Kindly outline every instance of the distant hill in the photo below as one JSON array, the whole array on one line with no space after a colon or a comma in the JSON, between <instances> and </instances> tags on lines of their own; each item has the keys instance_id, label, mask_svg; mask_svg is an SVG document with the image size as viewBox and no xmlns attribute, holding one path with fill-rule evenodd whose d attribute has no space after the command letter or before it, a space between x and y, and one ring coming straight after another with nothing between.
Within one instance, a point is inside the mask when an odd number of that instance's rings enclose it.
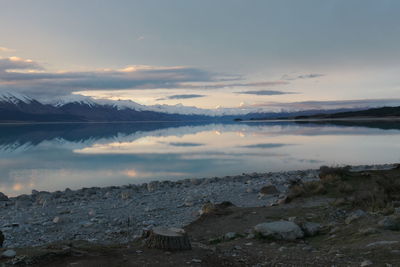
<instances>
[{"instance_id":1,"label":"distant hill","mask_svg":"<svg viewBox=\"0 0 400 267\"><path fill-rule=\"evenodd\" d=\"M398 107L390 107L374 108L365 110L357 111L342 112L330 114L318 114L307 116L295 116L294 119L333 119L356 118L381 118L400 117L400 106Z\"/></svg>"},{"instance_id":2,"label":"distant hill","mask_svg":"<svg viewBox=\"0 0 400 267\"><path fill-rule=\"evenodd\" d=\"M362 110L354 110L346 111L334 112L334 110L320 111L306 111L295 113L289 113L285 116L264 117L260 118L254 117L249 120L270 120L274 119L285 120L324 120L335 119L368 118L383 118L400 117L400 106L398 107L389 107L373 108Z\"/></svg>"}]
</instances>

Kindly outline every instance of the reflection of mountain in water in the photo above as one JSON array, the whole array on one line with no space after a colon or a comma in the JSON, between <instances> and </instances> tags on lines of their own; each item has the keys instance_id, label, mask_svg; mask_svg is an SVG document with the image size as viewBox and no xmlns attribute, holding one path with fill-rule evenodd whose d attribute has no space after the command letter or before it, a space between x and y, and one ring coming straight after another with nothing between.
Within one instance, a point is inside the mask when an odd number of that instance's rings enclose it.
<instances>
[{"instance_id":1,"label":"reflection of mountain in water","mask_svg":"<svg viewBox=\"0 0 400 267\"><path fill-rule=\"evenodd\" d=\"M266 122L233 123L220 123L216 124L207 122L179 122L127 123L81 123L59 124L35 124L13 125L0 125L0 150L5 152L16 151L25 151L30 148L48 142L58 146L68 142L71 148L73 143L79 146L84 145L89 145L95 142L106 143L113 141L126 141L130 142L136 139L146 136L182 136L188 134L193 134L204 131L235 132L258 132L263 134L272 136L283 135L307 135L311 136L339 134L345 135L354 133L362 135L372 134L377 131L393 129L400 129L400 122L382 121L324 121L302 122L298 121L294 122L288 121L270 121ZM345 126L352 126L351 129ZM373 131L366 128L373 128Z\"/></svg>"},{"instance_id":2,"label":"reflection of mountain in water","mask_svg":"<svg viewBox=\"0 0 400 267\"><path fill-rule=\"evenodd\" d=\"M148 132L162 129L178 127L184 125L205 125L201 123L190 123L192 124L176 122L161 122L157 123L86 123L56 124L35 124L13 125L0 125L0 150L10 150L25 149L31 146L35 146L45 141L62 140L77 143L81 143L90 140L96 140L106 138L113 138L119 135L129 135L138 132Z\"/></svg>"},{"instance_id":3,"label":"reflection of mountain in water","mask_svg":"<svg viewBox=\"0 0 400 267\"><path fill-rule=\"evenodd\" d=\"M329 125L358 127L363 127L379 129L386 130L400 130L400 120L391 120L387 119L389 120L326 120L304 121L296 121L297 124L305 125L310 126L315 125L313 126Z\"/></svg>"}]
</instances>

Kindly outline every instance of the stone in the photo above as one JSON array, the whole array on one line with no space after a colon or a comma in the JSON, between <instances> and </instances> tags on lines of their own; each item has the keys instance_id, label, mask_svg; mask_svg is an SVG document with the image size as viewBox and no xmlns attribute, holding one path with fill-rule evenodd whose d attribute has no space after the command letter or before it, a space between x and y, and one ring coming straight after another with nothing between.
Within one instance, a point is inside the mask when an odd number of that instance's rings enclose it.
<instances>
[{"instance_id":1,"label":"stone","mask_svg":"<svg viewBox=\"0 0 400 267\"><path fill-rule=\"evenodd\" d=\"M400 216L398 215L391 215L393 216L388 216L384 217L381 221L378 222L378 225L382 227L383 229L388 230L399 231L400 229Z\"/></svg>"},{"instance_id":2,"label":"stone","mask_svg":"<svg viewBox=\"0 0 400 267\"><path fill-rule=\"evenodd\" d=\"M256 191L252 188L247 188L246 191L246 193L253 193Z\"/></svg>"},{"instance_id":3,"label":"stone","mask_svg":"<svg viewBox=\"0 0 400 267\"><path fill-rule=\"evenodd\" d=\"M321 224L313 222L306 222L301 225L301 229L302 229L305 235L306 236L311 237L317 235L320 231L322 227Z\"/></svg>"},{"instance_id":4,"label":"stone","mask_svg":"<svg viewBox=\"0 0 400 267\"><path fill-rule=\"evenodd\" d=\"M371 247L382 246L386 246L396 244L400 242L398 241L378 241L376 242L370 243L365 247Z\"/></svg>"},{"instance_id":5,"label":"stone","mask_svg":"<svg viewBox=\"0 0 400 267\"><path fill-rule=\"evenodd\" d=\"M89 216L92 217L96 215L96 211L92 209L90 209L88 213Z\"/></svg>"},{"instance_id":6,"label":"stone","mask_svg":"<svg viewBox=\"0 0 400 267\"><path fill-rule=\"evenodd\" d=\"M0 192L0 201L8 201L9 199L4 193Z\"/></svg>"},{"instance_id":7,"label":"stone","mask_svg":"<svg viewBox=\"0 0 400 267\"><path fill-rule=\"evenodd\" d=\"M56 224L61 222L61 218L57 216L57 218L56 216L53 220L53 224L54 222Z\"/></svg>"},{"instance_id":8,"label":"stone","mask_svg":"<svg viewBox=\"0 0 400 267\"><path fill-rule=\"evenodd\" d=\"M5 250L2 254L1 253L2 257L7 258L12 258L16 256L16 251L9 249L7 250Z\"/></svg>"},{"instance_id":9,"label":"stone","mask_svg":"<svg viewBox=\"0 0 400 267\"><path fill-rule=\"evenodd\" d=\"M132 197L132 193L130 191L126 190L126 191L121 192L121 199L124 200L130 199ZM109 197L108 195L107 197Z\"/></svg>"},{"instance_id":10,"label":"stone","mask_svg":"<svg viewBox=\"0 0 400 267\"><path fill-rule=\"evenodd\" d=\"M229 240L235 239L234 238L238 235L234 232L229 232L224 235L224 239Z\"/></svg>"},{"instance_id":11,"label":"stone","mask_svg":"<svg viewBox=\"0 0 400 267\"><path fill-rule=\"evenodd\" d=\"M380 232L376 229L371 227L366 227L368 228L363 228L359 230L359 233L365 235L370 235L375 234Z\"/></svg>"},{"instance_id":12,"label":"stone","mask_svg":"<svg viewBox=\"0 0 400 267\"><path fill-rule=\"evenodd\" d=\"M273 185L268 185L266 186L265 186L261 188L259 193L264 196L265 195L272 195L279 194L279 192L277 188Z\"/></svg>"},{"instance_id":13,"label":"stone","mask_svg":"<svg viewBox=\"0 0 400 267\"><path fill-rule=\"evenodd\" d=\"M370 266L374 264L369 260L364 260L360 265L361 267Z\"/></svg>"},{"instance_id":14,"label":"stone","mask_svg":"<svg viewBox=\"0 0 400 267\"><path fill-rule=\"evenodd\" d=\"M276 221L274 222L268 222L259 224L254 227L255 232L260 234L262 237L280 240L293 240L304 237L304 233L303 232L299 226L293 222L285 221Z\"/></svg>"},{"instance_id":15,"label":"stone","mask_svg":"<svg viewBox=\"0 0 400 267\"><path fill-rule=\"evenodd\" d=\"M147 184L147 188L148 192L153 192L158 189L158 182L156 181L152 181L154 182L151 182Z\"/></svg>"},{"instance_id":16,"label":"stone","mask_svg":"<svg viewBox=\"0 0 400 267\"><path fill-rule=\"evenodd\" d=\"M355 221L360 219L361 218L366 216L366 213L362 210L357 210L353 212L345 219L345 223L348 224L350 224Z\"/></svg>"}]
</instances>

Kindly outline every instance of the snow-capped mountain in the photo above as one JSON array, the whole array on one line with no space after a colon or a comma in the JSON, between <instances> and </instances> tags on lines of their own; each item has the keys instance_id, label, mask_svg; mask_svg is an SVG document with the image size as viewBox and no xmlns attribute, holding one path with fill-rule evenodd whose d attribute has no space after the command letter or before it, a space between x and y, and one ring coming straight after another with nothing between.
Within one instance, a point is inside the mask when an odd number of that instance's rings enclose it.
<instances>
[{"instance_id":1,"label":"snow-capped mountain","mask_svg":"<svg viewBox=\"0 0 400 267\"><path fill-rule=\"evenodd\" d=\"M94 121L171 121L192 120L207 119L207 115L185 114L172 112L167 109L170 112L156 111L150 107L138 104L132 101L122 100L115 101L103 99L94 99L86 96L74 95L53 100L39 101L23 95L8 93L0 93L0 122L34 121Z\"/></svg>"},{"instance_id":2,"label":"snow-capped mountain","mask_svg":"<svg viewBox=\"0 0 400 267\"><path fill-rule=\"evenodd\" d=\"M347 108L333 107L329 109L318 108L310 109L299 109L294 105L269 107L231 108L203 109L195 107L185 106L181 104L173 105L142 105L130 100L120 100L98 99L86 96L78 95L71 95L54 99L39 100L20 94L5 92L7 93L0 93L0 122L40 121L41 122L83 122L138 121L180 121L213 120L232 120L235 118L247 119L256 118L274 118L312 115L320 113L332 113L359 110L369 108L368 106L353 108Z\"/></svg>"},{"instance_id":3,"label":"snow-capped mountain","mask_svg":"<svg viewBox=\"0 0 400 267\"><path fill-rule=\"evenodd\" d=\"M15 93L3 92L5 93L0 93L0 102L5 103L9 103L16 104L23 103L28 104L32 102L33 100L33 99L27 96L21 94Z\"/></svg>"}]
</instances>

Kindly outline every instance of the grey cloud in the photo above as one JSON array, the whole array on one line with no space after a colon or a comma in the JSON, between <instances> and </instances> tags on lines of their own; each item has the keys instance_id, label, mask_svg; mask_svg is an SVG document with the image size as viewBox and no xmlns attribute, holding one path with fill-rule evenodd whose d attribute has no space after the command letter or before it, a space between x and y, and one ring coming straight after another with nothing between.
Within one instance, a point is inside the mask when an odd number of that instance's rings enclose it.
<instances>
[{"instance_id":1,"label":"grey cloud","mask_svg":"<svg viewBox=\"0 0 400 267\"><path fill-rule=\"evenodd\" d=\"M50 72L45 70L41 65L34 61L17 58L0 58L0 90L10 90L29 95L50 97L68 95L73 92L87 90L116 90L172 88L175 89L221 89L229 87L253 87L276 86L288 84L287 81L238 82L244 78L239 75L230 75L211 72L196 68L190 67L163 67L141 66L133 66L118 70L102 70L75 72L71 71L67 72ZM185 99L201 97L204 95L188 94L170 96L164 99ZM278 91L271 91L262 93L260 91L255 94L279 94ZM36 72L28 72L25 70L41 70ZM249 94L257 91L248 91Z\"/></svg>"},{"instance_id":2,"label":"grey cloud","mask_svg":"<svg viewBox=\"0 0 400 267\"><path fill-rule=\"evenodd\" d=\"M183 142L173 142L169 143L170 146L183 147L190 147L203 146L205 145L201 143L197 143Z\"/></svg>"},{"instance_id":3,"label":"grey cloud","mask_svg":"<svg viewBox=\"0 0 400 267\"><path fill-rule=\"evenodd\" d=\"M41 70L44 68L37 63L30 60L24 60L19 58L13 57L9 58L0 58L0 81L6 72L7 74L7 70L24 70L28 69L37 70Z\"/></svg>"},{"instance_id":4,"label":"grey cloud","mask_svg":"<svg viewBox=\"0 0 400 267\"><path fill-rule=\"evenodd\" d=\"M42 66L35 62L21 59L2 58L0 61L0 89L11 90L27 94L42 95L67 95L74 91L89 90L113 90L136 89L173 88L185 88L181 83L210 82L218 82L224 78L222 75L191 67L151 67L145 66L133 67L121 70L88 71L84 72L48 72L44 71L36 72L21 72L24 70L44 70Z\"/></svg>"},{"instance_id":5,"label":"grey cloud","mask_svg":"<svg viewBox=\"0 0 400 267\"><path fill-rule=\"evenodd\" d=\"M186 88L195 89L220 89L230 87L257 87L276 86L289 84L289 82L280 80L276 81L269 81L257 82L239 83L241 82L235 83L227 83L208 85L190 85L186 86Z\"/></svg>"},{"instance_id":6,"label":"grey cloud","mask_svg":"<svg viewBox=\"0 0 400 267\"><path fill-rule=\"evenodd\" d=\"M193 94L182 94L178 95L173 95L162 98L156 99L159 100L170 100L183 99L187 99L198 98L205 97L205 95Z\"/></svg>"},{"instance_id":7,"label":"grey cloud","mask_svg":"<svg viewBox=\"0 0 400 267\"><path fill-rule=\"evenodd\" d=\"M244 94L261 95L269 95L267 96L276 95L295 94L297 93L295 92L286 92L282 91L268 90L256 90L255 91L251 91L235 92L239 94Z\"/></svg>"},{"instance_id":8,"label":"grey cloud","mask_svg":"<svg viewBox=\"0 0 400 267\"><path fill-rule=\"evenodd\" d=\"M247 148L260 148L264 149L277 148L289 145L288 144L274 143L262 143L260 144L256 144L252 145L242 146L240 147Z\"/></svg>"},{"instance_id":9,"label":"grey cloud","mask_svg":"<svg viewBox=\"0 0 400 267\"><path fill-rule=\"evenodd\" d=\"M324 76L324 74L312 73L310 74L305 74L297 75L285 74L280 78L283 80L290 80L305 79L309 79L316 78Z\"/></svg>"}]
</instances>

